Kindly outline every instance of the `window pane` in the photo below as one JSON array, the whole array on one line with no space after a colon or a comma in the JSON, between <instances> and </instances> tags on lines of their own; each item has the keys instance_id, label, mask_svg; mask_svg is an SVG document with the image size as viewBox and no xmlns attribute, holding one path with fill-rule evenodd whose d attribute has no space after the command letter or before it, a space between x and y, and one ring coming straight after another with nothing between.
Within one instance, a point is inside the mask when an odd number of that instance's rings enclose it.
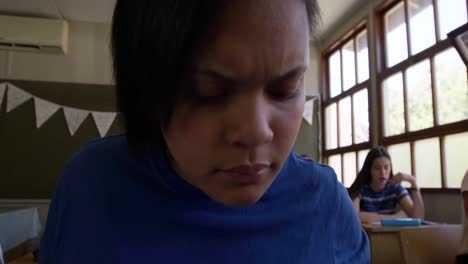
<instances>
[{"instance_id":1,"label":"window pane","mask_svg":"<svg viewBox=\"0 0 468 264\"><path fill-rule=\"evenodd\" d=\"M346 97L346 98L341 100L339 103L339 113L340 125L339 132L340 138L339 145L340 147L352 145L352 139L351 118L351 101L350 97Z\"/></svg>"},{"instance_id":2,"label":"window pane","mask_svg":"<svg viewBox=\"0 0 468 264\"><path fill-rule=\"evenodd\" d=\"M408 54L407 45L407 40L406 27L404 7L403 2L401 2L385 14L386 36L386 52L387 66L390 67L402 61L407 58Z\"/></svg>"},{"instance_id":3,"label":"window pane","mask_svg":"<svg viewBox=\"0 0 468 264\"><path fill-rule=\"evenodd\" d=\"M467 22L467 11L466 0L437 0L438 9L439 25L441 39L447 38L447 33L464 24Z\"/></svg>"},{"instance_id":4,"label":"window pane","mask_svg":"<svg viewBox=\"0 0 468 264\"><path fill-rule=\"evenodd\" d=\"M425 60L409 68L406 73L407 75L408 102L409 120L409 130L414 131L428 128L433 126L433 111L432 98L431 77L429 60Z\"/></svg>"},{"instance_id":5,"label":"window pane","mask_svg":"<svg viewBox=\"0 0 468 264\"><path fill-rule=\"evenodd\" d=\"M343 163L344 169L343 167L344 179L344 186L349 188L354 181L356 177L356 154L353 152L350 153L347 153L343 155Z\"/></svg>"},{"instance_id":6,"label":"window pane","mask_svg":"<svg viewBox=\"0 0 468 264\"><path fill-rule=\"evenodd\" d=\"M356 80L355 75L356 77L355 66L355 60L354 43L353 39L343 46L342 50L343 64L343 80L344 90L347 90L352 87L356 84Z\"/></svg>"},{"instance_id":7,"label":"window pane","mask_svg":"<svg viewBox=\"0 0 468 264\"><path fill-rule=\"evenodd\" d=\"M368 48L367 31L364 31L362 34L358 35L357 40L357 45L358 73L358 83L360 83L369 79L369 52Z\"/></svg>"},{"instance_id":8,"label":"window pane","mask_svg":"<svg viewBox=\"0 0 468 264\"><path fill-rule=\"evenodd\" d=\"M329 79L330 85L330 98L335 97L335 96L340 94L341 92L341 60L340 51L337 51L329 57L329 75L330 81Z\"/></svg>"},{"instance_id":9,"label":"window pane","mask_svg":"<svg viewBox=\"0 0 468 264\"><path fill-rule=\"evenodd\" d=\"M439 123L441 125L463 120L468 119L468 84L466 67L457 52L453 47L435 56L435 74L438 103L438 113Z\"/></svg>"},{"instance_id":10,"label":"window pane","mask_svg":"<svg viewBox=\"0 0 468 264\"><path fill-rule=\"evenodd\" d=\"M325 122L326 136L325 134L326 140L326 149L332 149L337 148L337 109L336 104L332 104L325 109Z\"/></svg>"},{"instance_id":11,"label":"window pane","mask_svg":"<svg viewBox=\"0 0 468 264\"><path fill-rule=\"evenodd\" d=\"M364 89L354 94L353 99L353 103L354 125L354 140L355 144L369 141L369 121L368 114L369 116L368 109L368 94L367 89Z\"/></svg>"},{"instance_id":12,"label":"window pane","mask_svg":"<svg viewBox=\"0 0 468 264\"><path fill-rule=\"evenodd\" d=\"M410 26L411 48L411 53L416 54L425 49L435 44L436 43L435 30L434 15L434 11L432 3L432 0L408 0L410 20L409 22Z\"/></svg>"},{"instance_id":13,"label":"window pane","mask_svg":"<svg viewBox=\"0 0 468 264\"><path fill-rule=\"evenodd\" d=\"M415 174L417 181L419 187L426 188L442 188L441 179L441 164L439 142L439 138L433 138L424 140L416 141L414 146L415 164Z\"/></svg>"},{"instance_id":14,"label":"window pane","mask_svg":"<svg viewBox=\"0 0 468 264\"><path fill-rule=\"evenodd\" d=\"M403 83L402 74L398 73L390 77L384 81L383 86L383 102L384 124L385 136L390 136L405 133L404 108L403 87Z\"/></svg>"},{"instance_id":15,"label":"window pane","mask_svg":"<svg viewBox=\"0 0 468 264\"><path fill-rule=\"evenodd\" d=\"M335 156L330 156L328 160L329 162L328 161L329 166L330 166L334 169L337 176L339 182L342 182L341 171L341 155L333 155Z\"/></svg>"},{"instance_id":16,"label":"window pane","mask_svg":"<svg viewBox=\"0 0 468 264\"><path fill-rule=\"evenodd\" d=\"M468 148L468 132L447 136L445 138L445 145L444 143L445 153L446 170L447 180L447 187L452 188L460 188L463 176L468 168L468 156L467 152Z\"/></svg>"},{"instance_id":17,"label":"window pane","mask_svg":"<svg viewBox=\"0 0 468 264\"><path fill-rule=\"evenodd\" d=\"M363 150L358 152L358 165L359 170L361 170L363 166L365 159L370 150L366 149L368 150Z\"/></svg>"},{"instance_id":18,"label":"window pane","mask_svg":"<svg viewBox=\"0 0 468 264\"><path fill-rule=\"evenodd\" d=\"M410 174L412 173L411 166L411 155L410 144L408 143L401 143L403 144L390 145L387 149L389 153L392 160L392 165L393 173L395 174L399 172L407 173ZM407 183L408 182L404 182L401 184L405 187L411 187L411 184Z\"/></svg>"}]
</instances>

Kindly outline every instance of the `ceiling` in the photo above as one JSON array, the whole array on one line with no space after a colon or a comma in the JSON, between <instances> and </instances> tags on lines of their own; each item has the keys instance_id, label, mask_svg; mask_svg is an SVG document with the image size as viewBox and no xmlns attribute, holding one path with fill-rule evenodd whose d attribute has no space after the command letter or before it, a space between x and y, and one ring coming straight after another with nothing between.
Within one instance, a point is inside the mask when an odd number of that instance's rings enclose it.
<instances>
[{"instance_id":1,"label":"ceiling","mask_svg":"<svg viewBox=\"0 0 468 264\"><path fill-rule=\"evenodd\" d=\"M83 21L101 23L110 23L112 15L113 8L115 4L116 0L31 0L0 0L0 14L6 14L58 18L62 18L73 21ZM336 23L340 20L341 17L357 3L364 0L317 0L322 11L322 23L320 26L320 32L325 32Z\"/></svg>"}]
</instances>

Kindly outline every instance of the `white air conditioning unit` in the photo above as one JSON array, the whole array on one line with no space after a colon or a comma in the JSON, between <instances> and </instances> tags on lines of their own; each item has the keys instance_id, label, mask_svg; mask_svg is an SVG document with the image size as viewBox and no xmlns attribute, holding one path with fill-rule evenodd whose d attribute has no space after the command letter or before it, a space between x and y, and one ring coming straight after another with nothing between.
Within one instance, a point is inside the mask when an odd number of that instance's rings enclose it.
<instances>
[{"instance_id":1,"label":"white air conditioning unit","mask_svg":"<svg viewBox=\"0 0 468 264\"><path fill-rule=\"evenodd\" d=\"M39 18L0 15L0 49L14 50L19 51L30 51L54 53L60 53L64 54L67 52L68 42L68 23L64 20L57 19Z\"/></svg>"}]
</instances>

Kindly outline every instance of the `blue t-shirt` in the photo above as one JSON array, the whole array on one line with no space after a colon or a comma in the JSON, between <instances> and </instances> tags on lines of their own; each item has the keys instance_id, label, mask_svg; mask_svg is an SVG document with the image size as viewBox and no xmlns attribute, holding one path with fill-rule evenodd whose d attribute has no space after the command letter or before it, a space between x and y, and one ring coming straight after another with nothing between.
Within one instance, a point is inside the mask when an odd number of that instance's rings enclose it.
<instances>
[{"instance_id":1,"label":"blue t-shirt","mask_svg":"<svg viewBox=\"0 0 468 264\"><path fill-rule=\"evenodd\" d=\"M369 263L369 243L346 191L338 181L331 168L299 157L291 152L281 171L268 190L256 204L241 208L231 208L216 202L175 174L164 155L157 151L150 151L138 159L129 158L126 136L112 136L89 143L67 163L53 198L40 251L40 264L63 263L123 263L234 263Z\"/></svg>"},{"instance_id":2,"label":"blue t-shirt","mask_svg":"<svg viewBox=\"0 0 468 264\"><path fill-rule=\"evenodd\" d=\"M408 195L409 195L408 191L403 187L399 184L388 184L382 191L378 192L374 192L369 185L363 185L360 192L359 196L360 200L360 210L365 212L369 212L383 214L391 214L397 211L400 199Z\"/></svg>"}]
</instances>

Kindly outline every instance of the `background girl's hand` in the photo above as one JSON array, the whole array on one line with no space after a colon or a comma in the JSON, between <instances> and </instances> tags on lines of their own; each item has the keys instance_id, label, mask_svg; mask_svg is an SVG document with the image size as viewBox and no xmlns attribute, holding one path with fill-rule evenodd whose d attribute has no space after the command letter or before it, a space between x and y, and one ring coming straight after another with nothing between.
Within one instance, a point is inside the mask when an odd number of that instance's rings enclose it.
<instances>
[{"instance_id":1,"label":"background girl's hand","mask_svg":"<svg viewBox=\"0 0 468 264\"><path fill-rule=\"evenodd\" d=\"M398 172L398 173L394 175L392 179L393 181L394 182L399 184L403 181L405 181L411 183L413 186L416 183L415 178L415 177L409 174L404 173L400 172Z\"/></svg>"}]
</instances>

